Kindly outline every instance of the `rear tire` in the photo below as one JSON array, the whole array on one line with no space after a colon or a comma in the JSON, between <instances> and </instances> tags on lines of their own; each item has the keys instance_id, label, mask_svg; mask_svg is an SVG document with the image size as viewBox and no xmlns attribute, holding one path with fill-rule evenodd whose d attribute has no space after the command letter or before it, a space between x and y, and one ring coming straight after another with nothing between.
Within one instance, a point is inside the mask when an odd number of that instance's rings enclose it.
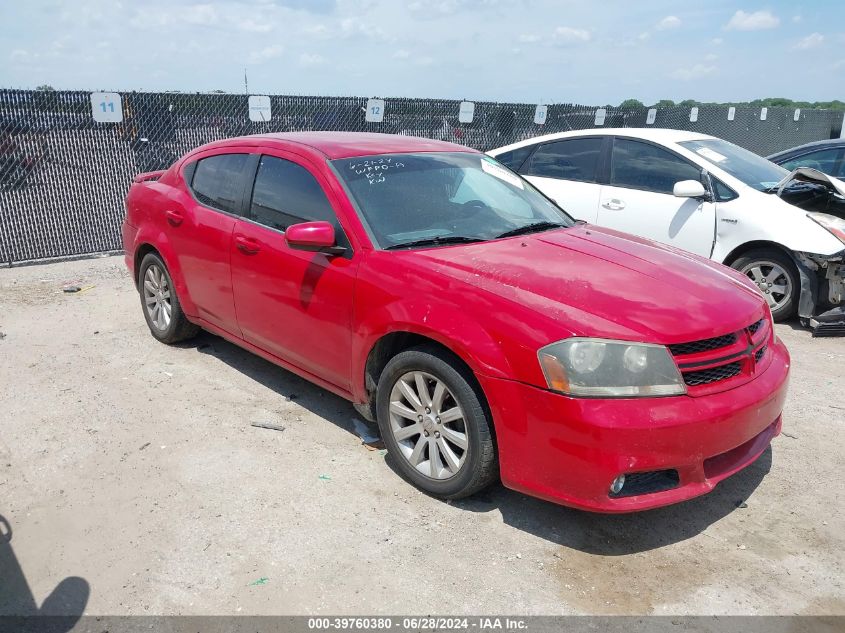
<instances>
[{"instance_id":1,"label":"rear tire","mask_svg":"<svg viewBox=\"0 0 845 633\"><path fill-rule=\"evenodd\" d=\"M483 396L471 372L453 355L433 345L423 345L399 353L387 363L379 379L377 391L377 418L383 440L401 475L412 484L429 494L446 499L457 499L469 496L491 484L498 476L498 463L491 421Z\"/></svg>"},{"instance_id":2,"label":"rear tire","mask_svg":"<svg viewBox=\"0 0 845 633\"><path fill-rule=\"evenodd\" d=\"M161 342L171 344L192 338L199 332L200 328L188 320L183 311L167 268L160 256L155 253L148 253L142 260L138 275L138 287L143 314L152 335Z\"/></svg>"},{"instance_id":3,"label":"rear tire","mask_svg":"<svg viewBox=\"0 0 845 633\"><path fill-rule=\"evenodd\" d=\"M789 256L775 249L755 249L744 254L734 261L730 266L746 275L757 285L769 304L774 321L779 322L788 320L794 316L797 311L800 293L800 279L796 265Z\"/></svg>"}]
</instances>

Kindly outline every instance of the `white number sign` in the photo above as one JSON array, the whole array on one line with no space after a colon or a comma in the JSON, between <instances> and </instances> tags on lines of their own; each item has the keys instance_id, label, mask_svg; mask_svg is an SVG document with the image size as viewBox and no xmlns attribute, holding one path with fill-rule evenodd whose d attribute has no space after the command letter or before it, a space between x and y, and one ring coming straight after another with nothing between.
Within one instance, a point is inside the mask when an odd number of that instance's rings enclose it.
<instances>
[{"instance_id":1,"label":"white number sign","mask_svg":"<svg viewBox=\"0 0 845 633\"><path fill-rule=\"evenodd\" d=\"M657 108L650 108L648 111L647 115L646 124L648 125L652 125L655 123L657 110L655 109Z\"/></svg>"},{"instance_id":2,"label":"white number sign","mask_svg":"<svg viewBox=\"0 0 845 633\"><path fill-rule=\"evenodd\" d=\"M543 125L546 123L548 111L548 107L545 105L537 105L535 111L534 119L534 123L539 125Z\"/></svg>"},{"instance_id":3,"label":"white number sign","mask_svg":"<svg viewBox=\"0 0 845 633\"><path fill-rule=\"evenodd\" d=\"M374 122L379 123L383 121L384 114L385 102L383 99L374 99L372 98L367 101L365 120L368 122Z\"/></svg>"},{"instance_id":4,"label":"white number sign","mask_svg":"<svg viewBox=\"0 0 845 633\"><path fill-rule=\"evenodd\" d=\"M793 120L797 123L800 119L801 113L801 109L797 108L794 112Z\"/></svg>"},{"instance_id":5,"label":"white number sign","mask_svg":"<svg viewBox=\"0 0 845 633\"><path fill-rule=\"evenodd\" d=\"M732 106L728 108L728 115L727 117L729 121L733 121L735 118L736 108Z\"/></svg>"},{"instance_id":6,"label":"white number sign","mask_svg":"<svg viewBox=\"0 0 845 633\"><path fill-rule=\"evenodd\" d=\"M254 122L263 122L270 121L272 116L271 107L271 101L269 96L250 95L248 100L249 114L249 119Z\"/></svg>"},{"instance_id":7,"label":"white number sign","mask_svg":"<svg viewBox=\"0 0 845 633\"><path fill-rule=\"evenodd\" d=\"M764 122L767 118L767 107L762 107L761 109L760 116L760 120Z\"/></svg>"},{"instance_id":8,"label":"white number sign","mask_svg":"<svg viewBox=\"0 0 845 633\"><path fill-rule=\"evenodd\" d=\"M460 123L472 123L474 116L474 109L475 105L474 102L461 101L459 108L459 116L458 118Z\"/></svg>"},{"instance_id":9,"label":"white number sign","mask_svg":"<svg viewBox=\"0 0 845 633\"><path fill-rule=\"evenodd\" d=\"M605 120L606 116L606 108L601 108L596 110L595 114L594 125L596 126L600 126L604 125Z\"/></svg>"},{"instance_id":10,"label":"white number sign","mask_svg":"<svg viewBox=\"0 0 845 633\"><path fill-rule=\"evenodd\" d=\"M699 109L698 107L692 107L690 110L689 121L692 122L697 122L698 119Z\"/></svg>"},{"instance_id":11,"label":"white number sign","mask_svg":"<svg viewBox=\"0 0 845 633\"><path fill-rule=\"evenodd\" d=\"M95 121L101 123L115 123L123 121L122 99L120 94L111 92L93 92L91 96L92 114Z\"/></svg>"}]
</instances>

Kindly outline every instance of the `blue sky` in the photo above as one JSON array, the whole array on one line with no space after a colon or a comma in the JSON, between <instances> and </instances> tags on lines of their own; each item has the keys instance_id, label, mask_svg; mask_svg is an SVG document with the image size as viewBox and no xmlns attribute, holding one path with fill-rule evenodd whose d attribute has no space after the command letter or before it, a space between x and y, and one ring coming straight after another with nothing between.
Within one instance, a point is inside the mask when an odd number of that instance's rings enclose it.
<instances>
[{"instance_id":1,"label":"blue sky","mask_svg":"<svg viewBox=\"0 0 845 633\"><path fill-rule=\"evenodd\" d=\"M615 104L630 96L650 104L662 98L735 101L775 95L808 101L845 99L845 2L838 0L757 3L738 0L577 1L573 0L258 0L247 1L129 0L0 0L0 87L33 87L45 83L61 89L162 90L243 92L244 68L248 72L250 93L467 98L473 100Z\"/></svg>"}]
</instances>

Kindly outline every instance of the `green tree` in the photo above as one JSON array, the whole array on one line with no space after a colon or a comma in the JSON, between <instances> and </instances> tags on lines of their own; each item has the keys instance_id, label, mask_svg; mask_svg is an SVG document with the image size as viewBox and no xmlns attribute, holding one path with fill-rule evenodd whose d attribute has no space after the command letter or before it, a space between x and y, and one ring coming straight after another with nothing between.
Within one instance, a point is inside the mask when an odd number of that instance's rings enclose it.
<instances>
[{"instance_id":1,"label":"green tree","mask_svg":"<svg viewBox=\"0 0 845 633\"><path fill-rule=\"evenodd\" d=\"M645 107L641 101L637 99L626 99L617 106L621 109L636 109Z\"/></svg>"}]
</instances>

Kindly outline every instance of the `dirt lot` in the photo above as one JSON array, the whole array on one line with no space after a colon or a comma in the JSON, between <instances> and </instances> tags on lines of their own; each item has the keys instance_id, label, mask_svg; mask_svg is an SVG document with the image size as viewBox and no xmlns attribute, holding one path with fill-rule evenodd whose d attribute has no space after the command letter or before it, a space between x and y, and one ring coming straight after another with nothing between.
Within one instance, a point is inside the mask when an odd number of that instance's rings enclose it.
<instances>
[{"instance_id":1,"label":"dirt lot","mask_svg":"<svg viewBox=\"0 0 845 633\"><path fill-rule=\"evenodd\" d=\"M100 259L0 270L0 404L0 513L12 529L11 543L0 547L0 614L33 597L38 605L65 577L74 576L88 614L386 614L569 613L632 614L844 614L845 522L842 499L845 444L845 339L817 339L788 325L777 328L793 355L793 376L782 435L753 466L722 483L711 495L673 507L627 516L592 515L552 505L497 487L471 500L447 504L421 494L394 475L381 452L367 450L353 431L354 410L348 403L209 334L178 348L156 343L147 332L136 295L119 256ZM253 421L283 424L283 432L252 427ZM65 294L60 290L67 281L81 286L81 294Z\"/></svg>"}]
</instances>

